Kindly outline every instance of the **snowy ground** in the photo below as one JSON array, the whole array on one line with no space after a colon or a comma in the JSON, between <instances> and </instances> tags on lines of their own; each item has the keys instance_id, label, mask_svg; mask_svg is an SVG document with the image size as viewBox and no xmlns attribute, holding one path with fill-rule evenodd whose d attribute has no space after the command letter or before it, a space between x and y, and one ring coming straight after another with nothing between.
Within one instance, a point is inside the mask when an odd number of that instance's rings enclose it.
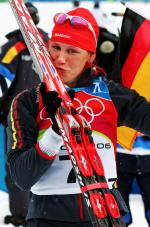
<instances>
[{"instance_id":1,"label":"snowy ground","mask_svg":"<svg viewBox=\"0 0 150 227\"><path fill-rule=\"evenodd\" d=\"M144 217L144 210L142 200L140 195L131 195L130 198L130 204L133 217L133 224L129 226L132 227L148 227L148 226ZM0 191L0 227L4 227L9 226L7 227L12 227L12 224L6 225L3 223L3 219L5 215L9 214L8 203L8 194L4 192Z\"/></svg>"}]
</instances>

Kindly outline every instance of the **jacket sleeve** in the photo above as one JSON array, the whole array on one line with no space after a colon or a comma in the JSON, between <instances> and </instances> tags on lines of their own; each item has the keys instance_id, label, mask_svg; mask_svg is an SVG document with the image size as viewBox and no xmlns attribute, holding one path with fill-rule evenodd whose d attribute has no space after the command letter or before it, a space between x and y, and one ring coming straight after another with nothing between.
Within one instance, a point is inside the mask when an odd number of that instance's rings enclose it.
<instances>
[{"instance_id":1,"label":"jacket sleeve","mask_svg":"<svg viewBox=\"0 0 150 227\"><path fill-rule=\"evenodd\" d=\"M136 130L146 135L150 136L150 105L144 97L139 95L137 92L131 89L126 88L119 84L109 80L108 84L110 95L116 108L118 112L118 126L122 125L127 126Z\"/></svg>"},{"instance_id":2,"label":"jacket sleeve","mask_svg":"<svg viewBox=\"0 0 150 227\"><path fill-rule=\"evenodd\" d=\"M39 179L43 174L50 166L53 162L51 160L47 160L40 156L35 147L37 140L38 133L38 129L36 120L37 106L35 106L36 102L35 97L35 89L33 89L34 95L28 91L24 91L16 96L12 103L11 109L8 117L7 138L7 159L10 170L11 176L14 183L24 190L30 189Z\"/></svg>"}]
</instances>

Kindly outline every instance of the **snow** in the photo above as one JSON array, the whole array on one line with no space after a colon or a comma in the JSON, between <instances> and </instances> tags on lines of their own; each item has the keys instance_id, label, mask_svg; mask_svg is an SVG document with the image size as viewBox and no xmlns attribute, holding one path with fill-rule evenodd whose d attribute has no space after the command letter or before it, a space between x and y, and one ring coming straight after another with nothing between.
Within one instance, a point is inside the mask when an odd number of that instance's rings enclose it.
<instances>
[{"instance_id":1,"label":"snow","mask_svg":"<svg viewBox=\"0 0 150 227\"><path fill-rule=\"evenodd\" d=\"M122 17L115 17L110 14L113 12L125 12L125 7L119 2L101 2L101 6L100 9L93 9L93 2L81 1L80 5L89 9L94 13L100 26L104 26L112 32L117 34L120 29L121 25ZM42 3L40 2L34 2L35 6L39 9L39 13L41 20L39 26L50 33L53 26L52 21L53 15L59 12L71 10L73 8L73 4L70 2L51 2L53 3L47 2ZM14 29L18 28L15 18L11 10L9 3L0 3L0 20L2 25L1 30L0 45L7 41L4 36L9 32L14 30ZM140 195L130 195L130 201L131 209L133 217L133 223L130 227L148 227L148 226L144 217L144 209L142 200ZM13 225L4 225L3 220L4 216L9 214L8 201L8 195L6 192L0 191L0 227L4 227L6 226L10 227ZM150 3L140 3L142 2L134 3L129 2L129 5L131 8L143 15L149 18Z\"/></svg>"},{"instance_id":2,"label":"snow","mask_svg":"<svg viewBox=\"0 0 150 227\"><path fill-rule=\"evenodd\" d=\"M4 216L9 214L9 208L8 204L9 206L8 201L8 194L6 192L0 191L0 227L7 227L5 226L11 227L12 226L11 224L7 225L4 224L3 222Z\"/></svg>"}]
</instances>

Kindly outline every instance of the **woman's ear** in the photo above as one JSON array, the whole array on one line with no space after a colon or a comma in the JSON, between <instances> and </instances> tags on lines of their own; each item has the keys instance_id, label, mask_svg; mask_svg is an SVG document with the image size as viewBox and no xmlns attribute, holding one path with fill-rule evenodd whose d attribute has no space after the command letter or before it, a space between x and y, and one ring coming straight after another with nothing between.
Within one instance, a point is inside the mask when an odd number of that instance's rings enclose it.
<instances>
[{"instance_id":1,"label":"woman's ear","mask_svg":"<svg viewBox=\"0 0 150 227\"><path fill-rule=\"evenodd\" d=\"M90 53L89 59L88 63L91 64L93 63L96 57L96 54L94 53Z\"/></svg>"},{"instance_id":2,"label":"woman's ear","mask_svg":"<svg viewBox=\"0 0 150 227\"><path fill-rule=\"evenodd\" d=\"M84 69L92 67L94 61L96 57L96 54L94 53L89 53L89 59L88 59L84 68Z\"/></svg>"}]
</instances>

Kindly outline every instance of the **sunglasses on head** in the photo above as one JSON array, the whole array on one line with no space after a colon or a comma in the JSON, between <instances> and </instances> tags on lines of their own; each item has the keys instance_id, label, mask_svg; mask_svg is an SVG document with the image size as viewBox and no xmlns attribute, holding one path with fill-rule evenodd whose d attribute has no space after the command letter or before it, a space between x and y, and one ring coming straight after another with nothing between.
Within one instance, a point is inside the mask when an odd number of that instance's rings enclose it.
<instances>
[{"instance_id":1,"label":"sunglasses on head","mask_svg":"<svg viewBox=\"0 0 150 227\"><path fill-rule=\"evenodd\" d=\"M95 32L91 24L85 19L79 16L71 16L67 14L63 13L56 13L58 14L54 15L53 20L55 24L61 24L65 23L68 19L70 20L70 24L73 26L84 26L88 28L92 33L94 37L96 43L97 45L97 40Z\"/></svg>"}]
</instances>

